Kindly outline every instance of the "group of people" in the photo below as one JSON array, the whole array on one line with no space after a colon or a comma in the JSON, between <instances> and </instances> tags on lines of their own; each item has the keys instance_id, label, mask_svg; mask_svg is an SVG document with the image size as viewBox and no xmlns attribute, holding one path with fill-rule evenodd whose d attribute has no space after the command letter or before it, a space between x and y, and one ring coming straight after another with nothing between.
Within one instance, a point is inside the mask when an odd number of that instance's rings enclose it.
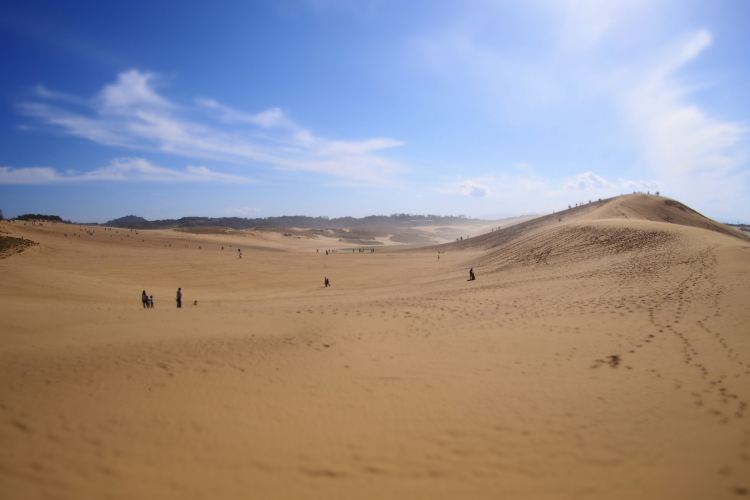
<instances>
[{"instance_id":1,"label":"group of people","mask_svg":"<svg viewBox=\"0 0 750 500\"><path fill-rule=\"evenodd\" d=\"M143 308L154 308L154 300L153 295L149 295L144 289L141 296ZM177 308L182 308L182 293L181 288L178 288L176 294L176 304ZM197 301L198 300L194 301L194 305L197 305Z\"/></svg>"},{"instance_id":2,"label":"group of people","mask_svg":"<svg viewBox=\"0 0 750 500\"><path fill-rule=\"evenodd\" d=\"M142 300L143 308L153 308L154 304L153 295L149 295L144 289L141 296ZM176 294L176 308L182 308L182 292L181 287L178 287ZM475 274L473 268L469 268L469 281L472 281L476 279ZM326 276L323 283L324 288L328 288L332 286L330 279ZM195 300L193 305L197 305L197 300Z\"/></svg>"}]
</instances>

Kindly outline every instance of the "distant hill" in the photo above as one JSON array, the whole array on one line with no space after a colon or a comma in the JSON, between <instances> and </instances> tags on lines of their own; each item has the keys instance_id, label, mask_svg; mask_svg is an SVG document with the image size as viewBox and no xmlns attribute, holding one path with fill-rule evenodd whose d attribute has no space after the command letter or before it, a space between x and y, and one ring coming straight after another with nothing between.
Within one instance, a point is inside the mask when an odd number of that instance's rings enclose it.
<instances>
[{"instance_id":1,"label":"distant hill","mask_svg":"<svg viewBox=\"0 0 750 500\"><path fill-rule=\"evenodd\" d=\"M187 228L202 227L222 227L238 229L289 228L320 229L355 228L364 227L372 228L381 226L395 227L410 227L426 225L445 225L462 224L479 221L461 216L416 215L406 214L395 214L386 216L374 215L361 218L347 217L334 218L301 216L285 216L249 219L236 217L213 218L207 217L185 217L178 219L167 219L150 221L139 216L131 215L108 221L102 225L115 227L145 229Z\"/></svg>"},{"instance_id":2,"label":"distant hill","mask_svg":"<svg viewBox=\"0 0 750 500\"><path fill-rule=\"evenodd\" d=\"M530 235L572 222L582 224L602 220L639 220L659 222L701 228L746 240L750 240L749 236L738 228L734 228L708 218L689 207L675 200L654 195L632 194L592 202L540 217L458 242L445 244L441 248L456 248L460 249L471 248L481 249L502 248L528 237Z\"/></svg>"},{"instance_id":3,"label":"distant hill","mask_svg":"<svg viewBox=\"0 0 750 500\"><path fill-rule=\"evenodd\" d=\"M103 225L110 226L127 228L134 227L143 227L149 223L145 218L133 215L128 215L107 222Z\"/></svg>"}]
</instances>

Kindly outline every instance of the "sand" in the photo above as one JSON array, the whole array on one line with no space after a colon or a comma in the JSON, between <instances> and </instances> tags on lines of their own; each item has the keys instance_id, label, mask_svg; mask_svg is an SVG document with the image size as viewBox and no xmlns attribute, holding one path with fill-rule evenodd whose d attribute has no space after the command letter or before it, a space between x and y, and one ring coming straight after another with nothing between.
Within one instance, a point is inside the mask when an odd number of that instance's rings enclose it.
<instances>
[{"instance_id":1,"label":"sand","mask_svg":"<svg viewBox=\"0 0 750 500\"><path fill-rule=\"evenodd\" d=\"M40 243L0 260L0 497L11 499L57 498L441 499L462 498L722 499L750 496L750 245L747 238L703 226L701 217L671 205L663 214L664 198L629 196L559 214L452 245L420 250L325 254L314 252L336 243L272 235L253 236L103 229L61 224L0 223L0 231ZM139 299L143 289L154 295L155 309L144 310ZM694 224L664 221L678 210ZM176 287L184 289L183 309L175 308ZM474 267L478 280L467 282L467 268ZM330 290L321 287L325 275L333 281Z\"/></svg>"}]
</instances>

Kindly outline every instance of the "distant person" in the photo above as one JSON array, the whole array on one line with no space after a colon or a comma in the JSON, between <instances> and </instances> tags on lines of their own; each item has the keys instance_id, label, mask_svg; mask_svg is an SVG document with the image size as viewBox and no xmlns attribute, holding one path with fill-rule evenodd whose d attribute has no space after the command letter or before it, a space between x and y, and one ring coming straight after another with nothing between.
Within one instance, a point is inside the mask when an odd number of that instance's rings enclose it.
<instances>
[{"instance_id":1,"label":"distant person","mask_svg":"<svg viewBox=\"0 0 750 500\"><path fill-rule=\"evenodd\" d=\"M149 298L145 290L143 290L142 293L142 300L143 308L148 308L149 306Z\"/></svg>"},{"instance_id":2,"label":"distant person","mask_svg":"<svg viewBox=\"0 0 750 500\"><path fill-rule=\"evenodd\" d=\"M471 281L475 280L475 276L473 268L470 268L469 273L469 281Z\"/></svg>"},{"instance_id":3,"label":"distant person","mask_svg":"<svg viewBox=\"0 0 750 500\"><path fill-rule=\"evenodd\" d=\"M324 287L331 287L331 283L329 279L330 278L325 277L324 280Z\"/></svg>"},{"instance_id":4,"label":"distant person","mask_svg":"<svg viewBox=\"0 0 750 500\"><path fill-rule=\"evenodd\" d=\"M154 304L153 295L150 295L148 300L149 308L153 308L154 306Z\"/></svg>"},{"instance_id":5,"label":"distant person","mask_svg":"<svg viewBox=\"0 0 750 500\"><path fill-rule=\"evenodd\" d=\"M196 301L195 299L193 305L195 306L199 305L198 304L197 298Z\"/></svg>"},{"instance_id":6,"label":"distant person","mask_svg":"<svg viewBox=\"0 0 750 500\"><path fill-rule=\"evenodd\" d=\"M176 293L176 304L177 308L181 308L182 304L182 295L181 288L178 288L177 292Z\"/></svg>"}]
</instances>

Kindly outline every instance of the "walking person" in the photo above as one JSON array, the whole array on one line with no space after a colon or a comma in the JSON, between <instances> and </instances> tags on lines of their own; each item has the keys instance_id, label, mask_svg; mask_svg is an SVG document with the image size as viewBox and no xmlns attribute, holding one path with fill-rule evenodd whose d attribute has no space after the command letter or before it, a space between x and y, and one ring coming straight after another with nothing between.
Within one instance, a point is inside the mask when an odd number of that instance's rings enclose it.
<instances>
[{"instance_id":1,"label":"walking person","mask_svg":"<svg viewBox=\"0 0 750 500\"><path fill-rule=\"evenodd\" d=\"M154 308L154 304L153 295L151 295L149 296L148 307L150 308Z\"/></svg>"},{"instance_id":2,"label":"walking person","mask_svg":"<svg viewBox=\"0 0 750 500\"><path fill-rule=\"evenodd\" d=\"M143 290L142 293L142 300L143 308L145 308L149 307L148 300L149 302L149 298L145 290Z\"/></svg>"},{"instance_id":3,"label":"walking person","mask_svg":"<svg viewBox=\"0 0 750 500\"><path fill-rule=\"evenodd\" d=\"M473 268L470 268L469 273L469 281L471 281L475 280L475 276Z\"/></svg>"},{"instance_id":4,"label":"walking person","mask_svg":"<svg viewBox=\"0 0 750 500\"><path fill-rule=\"evenodd\" d=\"M330 287L331 285L329 278L325 277L324 280L324 287Z\"/></svg>"},{"instance_id":5,"label":"walking person","mask_svg":"<svg viewBox=\"0 0 750 500\"><path fill-rule=\"evenodd\" d=\"M182 295L181 288L178 288L177 292L176 293L176 302L177 308L181 308L182 306Z\"/></svg>"}]
</instances>

